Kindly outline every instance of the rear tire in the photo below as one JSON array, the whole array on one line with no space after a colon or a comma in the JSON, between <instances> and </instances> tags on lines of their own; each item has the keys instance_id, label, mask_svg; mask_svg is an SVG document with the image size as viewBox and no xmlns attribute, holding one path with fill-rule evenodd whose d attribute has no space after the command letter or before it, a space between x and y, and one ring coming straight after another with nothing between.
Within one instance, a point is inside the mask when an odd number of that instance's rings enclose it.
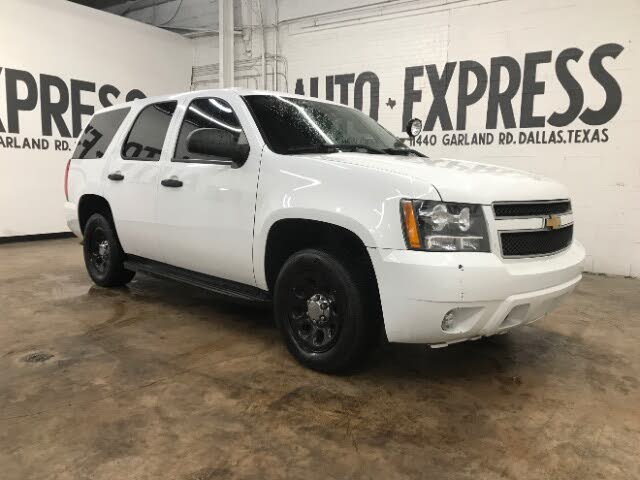
<instances>
[{"instance_id":1,"label":"rear tire","mask_svg":"<svg viewBox=\"0 0 640 480\"><path fill-rule=\"evenodd\" d=\"M135 272L125 269L124 265L125 255L112 225L103 215L96 213L89 218L84 229L84 239L83 246L86 269L93 282L102 287L112 287L125 285L133 279Z\"/></svg>"},{"instance_id":2,"label":"rear tire","mask_svg":"<svg viewBox=\"0 0 640 480\"><path fill-rule=\"evenodd\" d=\"M293 254L282 267L276 281L274 295L274 311L276 321L289 351L300 363L314 370L329 373L338 373L353 369L359 366L371 350L378 332L377 299L372 298L370 284L371 280L355 262L350 262L336 255L321 250L307 249Z\"/></svg>"}]
</instances>

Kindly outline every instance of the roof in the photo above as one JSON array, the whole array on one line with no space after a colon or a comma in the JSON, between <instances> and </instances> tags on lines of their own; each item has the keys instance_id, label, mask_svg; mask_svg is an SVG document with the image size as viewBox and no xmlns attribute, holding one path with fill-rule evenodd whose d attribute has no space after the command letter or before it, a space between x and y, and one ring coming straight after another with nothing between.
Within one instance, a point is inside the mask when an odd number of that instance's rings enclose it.
<instances>
[{"instance_id":1,"label":"roof","mask_svg":"<svg viewBox=\"0 0 640 480\"><path fill-rule=\"evenodd\" d=\"M187 96L191 96L195 94L202 95L209 95L213 96L222 92L234 92L240 95L272 95L304 99L345 106L333 101L285 92L264 90L249 89L240 87L233 87L231 88L226 88L206 89L189 91L173 94L153 96L117 104L106 108L97 110L96 112L105 112L133 105L143 105L165 101L179 100Z\"/></svg>"}]
</instances>

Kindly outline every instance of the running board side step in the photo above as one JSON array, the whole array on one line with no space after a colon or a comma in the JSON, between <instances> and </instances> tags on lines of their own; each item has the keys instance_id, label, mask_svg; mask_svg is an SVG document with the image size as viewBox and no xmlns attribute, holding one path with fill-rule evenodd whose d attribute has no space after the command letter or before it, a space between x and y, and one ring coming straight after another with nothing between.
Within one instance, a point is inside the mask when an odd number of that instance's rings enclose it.
<instances>
[{"instance_id":1,"label":"running board side step","mask_svg":"<svg viewBox=\"0 0 640 480\"><path fill-rule=\"evenodd\" d=\"M271 301L271 297L269 293L259 288L184 269L141 257L132 255L128 255L124 263L124 267L129 270L140 272L157 277L173 280L206 290L216 294L227 296L240 301L266 303Z\"/></svg>"}]
</instances>

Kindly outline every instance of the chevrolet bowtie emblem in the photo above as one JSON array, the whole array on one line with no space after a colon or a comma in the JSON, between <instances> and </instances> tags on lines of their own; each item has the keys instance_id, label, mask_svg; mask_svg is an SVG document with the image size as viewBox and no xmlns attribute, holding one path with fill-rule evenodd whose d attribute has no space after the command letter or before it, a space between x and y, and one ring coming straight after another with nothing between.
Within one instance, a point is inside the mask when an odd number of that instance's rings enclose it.
<instances>
[{"instance_id":1,"label":"chevrolet bowtie emblem","mask_svg":"<svg viewBox=\"0 0 640 480\"><path fill-rule=\"evenodd\" d=\"M545 227L551 229L555 229L560 227L561 225L561 219L559 216L555 215L551 215L550 217L545 219Z\"/></svg>"}]
</instances>

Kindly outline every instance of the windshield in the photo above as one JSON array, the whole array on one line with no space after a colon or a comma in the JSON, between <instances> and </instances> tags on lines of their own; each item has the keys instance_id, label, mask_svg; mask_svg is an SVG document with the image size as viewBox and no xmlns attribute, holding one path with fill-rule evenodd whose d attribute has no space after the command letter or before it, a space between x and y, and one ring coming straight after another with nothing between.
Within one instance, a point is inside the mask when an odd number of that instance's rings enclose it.
<instances>
[{"instance_id":1,"label":"windshield","mask_svg":"<svg viewBox=\"0 0 640 480\"><path fill-rule=\"evenodd\" d=\"M386 130L374 120L358 110L338 105L305 99L272 95L248 95L244 98L252 111L253 115L271 150L281 154L292 154L308 152L319 152L334 153L341 150L383 154L422 155L404 146L403 142Z\"/></svg>"}]
</instances>

